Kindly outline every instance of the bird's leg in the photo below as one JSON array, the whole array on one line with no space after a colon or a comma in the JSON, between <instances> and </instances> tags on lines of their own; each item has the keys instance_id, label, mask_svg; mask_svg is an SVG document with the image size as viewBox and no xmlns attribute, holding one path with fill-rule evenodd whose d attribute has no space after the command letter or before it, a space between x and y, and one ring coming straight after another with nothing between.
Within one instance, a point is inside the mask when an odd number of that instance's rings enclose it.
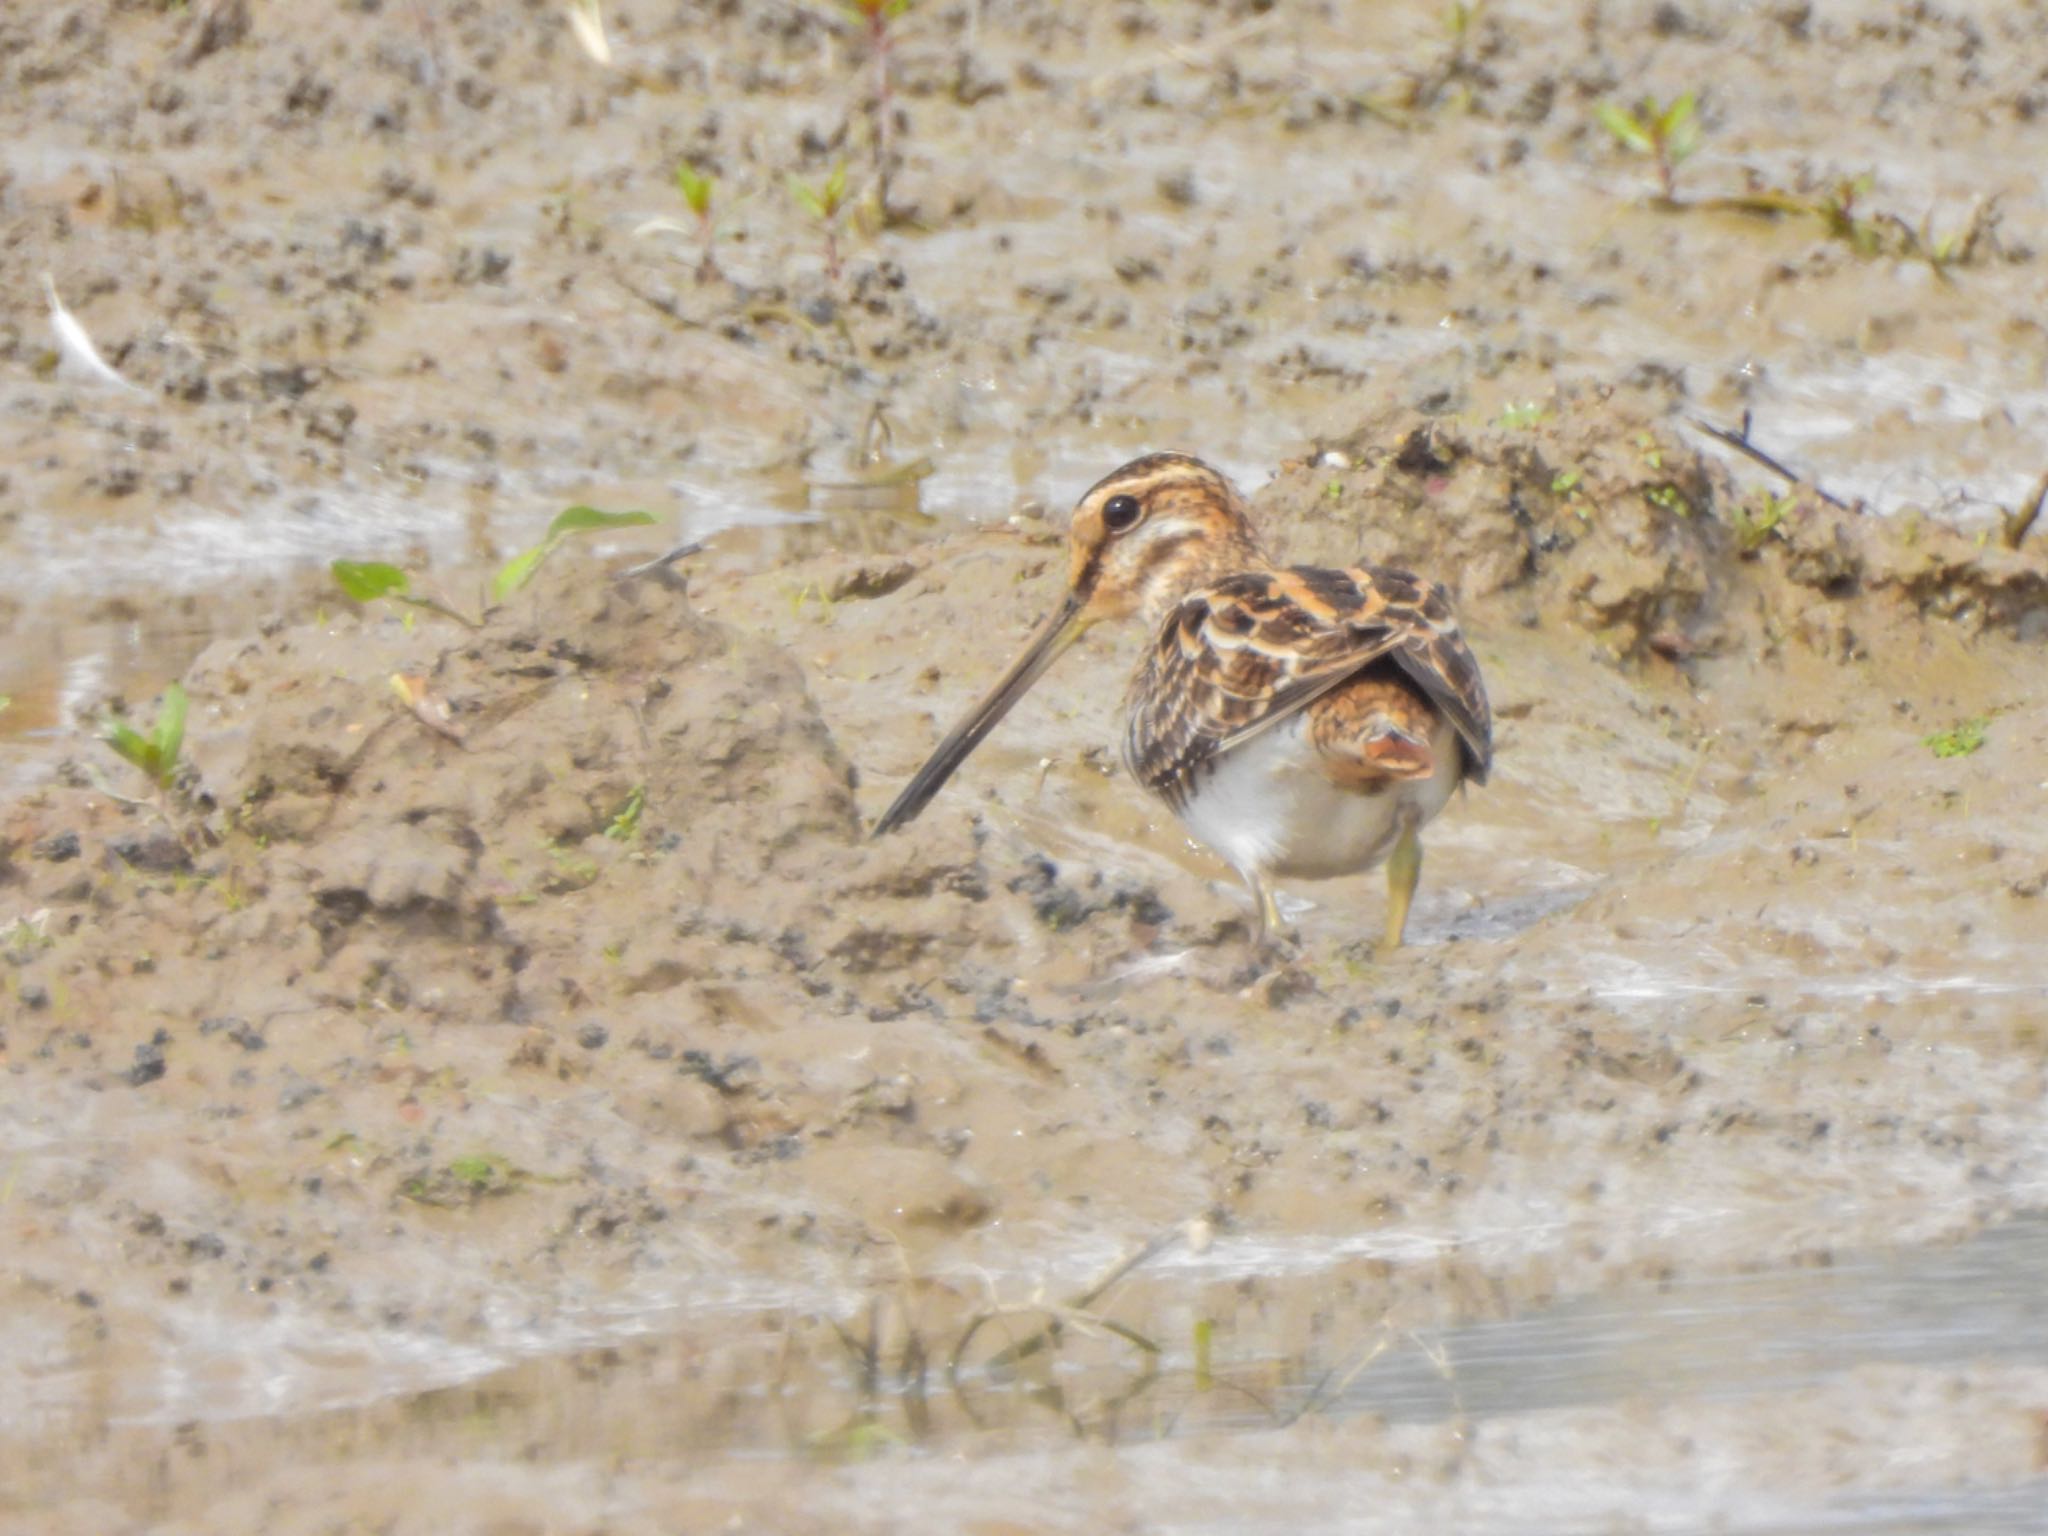
<instances>
[{"instance_id":1,"label":"bird's leg","mask_svg":"<svg viewBox=\"0 0 2048 1536\"><path fill-rule=\"evenodd\" d=\"M1251 886L1251 899L1260 911L1260 922L1251 935L1251 950L1257 954L1265 954L1280 943L1280 903L1274 900L1274 891L1260 870L1245 870L1245 885Z\"/></svg>"},{"instance_id":2,"label":"bird's leg","mask_svg":"<svg viewBox=\"0 0 2048 1536\"><path fill-rule=\"evenodd\" d=\"M1261 871L1245 871L1245 877L1257 908L1258 916L1253 941L1253 953L1260 958L1284 958L1290 946L1284 931L1284 919L1279 909L1272 886Z\"/></svg>"},{"instance_id":3,"label":"bird's leg","mask_svg":"<svg viewBox=\"0 0 2048 1536\"><path fill-rule=\"evenodd\" d=\"M1411 820L1404 823L1386 863L1388 891L1388 901L1383 949L1391 950L1401 946L1412 898L1418 883L1423 859L1421 844L1415 823Z\"/></svg>"}]
</instances>

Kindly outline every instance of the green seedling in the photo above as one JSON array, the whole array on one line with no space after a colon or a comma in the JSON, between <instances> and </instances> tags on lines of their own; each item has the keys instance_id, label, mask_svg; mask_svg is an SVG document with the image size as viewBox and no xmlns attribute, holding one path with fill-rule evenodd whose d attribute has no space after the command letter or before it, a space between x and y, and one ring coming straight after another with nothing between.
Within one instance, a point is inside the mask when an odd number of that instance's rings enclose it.
<instances>
[{"instance_id":1,"label":"green seedling","mask_svg":"<svg viewBox=\"0 0 2048 1536\"><path fill-rule=\"evenodd\" d=\"M791 175L788 184L792 198L820 228L824 243L824 257L827 279L836 284L840 278L839 229L841 217L848 205L846 165L843 161L835 165L823 184L815 187Z\"/></svg>"},{"instance_id":2,"label":"green seedling","mask_svg":"<svg viewBox=\"0 0 2048 1536\"><path fill-rule=\"evenodd\" d=\"M1924 218L1913 240L1916 253L1924 259L1937 276L1948 281L1951 268L1972 264L1998 221L1998 199L1995 195L1977 202L1962 225L1938 234L1933 228L1931 214Z\"/></svg>"},{"instance_id":3,"label":"green seedling","mask_svg":"<svg viewBox=\"0 0 2048 1536\"><path fill-rule=\"evenodd\" d=\"M1753 512L1747 503L1738 505L1735 511L1734 529L1738 550L1744 554L1753 553L1773 536L1784 537L1783 525L1786 516L1796 504L1796 495L1790 494L1780 497L1765 491L1762 496L1762 506Z\"/></svg>"},{"instance_id":4,"label":"green seedling","mask_svg":"<svg viewBox=\"0 0 2048 1536\"><path fill-rule=\"evenodd\" d=\"M480 1188L494 1181L499 1168L497 1161L489 1156L479 1155L467 1155L452 1160L448 1167L449 1173L457 1180Z\"/></svg>"},{"instance_id":5,"label":"green seedling","mask_svg":"<svg viewBox=\"0 0 2048 1536\"><path fill-rule=\"evenodd\" d=\"M1444 103L1461 112L1472 106L1472 46L1487 0L1454 0L1441 11L1441 29L1446 48L1424 67L1404 72L1403 83L1385 90L1354 95L1350 100L1357 107L1399 128L1413 127L1415 115Z\"/></svg>"},{"instance_id":6,"label":"green seedling","mask_svg":"<svg viewBox=\"0 0 2048 1536\"><path fill-rule=\"evenodd\" d=\"M1622 147L1654 158L1662 196L1666 203L1674 202L1677 166L1699 149L1700 133L1696 112L1696 92L1687 91L1665 106L1647 94L1633 111L1608 101L1594 107L1596 118Z\"/></svg>"},{"instance_id":7,"label":"green seedling","mask_svg":"<svg viewBox=\"0 0 2048 1536\"><path fill-rule=\"evenodd\" d=\"M1998 220L1996 196L1978 201L1960 226L1937 233L1930 214L1916 227L1891 211L1865 212L1861 208L1875 181L1869 172L1839 179L1817 195L1764 185L1735 195L1705 199L1695 206L1767 218L1800 217L1815 219L1829 238L1841 241L1864 258L1886 257L1922 260L1944 282L1951 281L1952 270L1974 263L1991 243Z\"/></svg>"},{"instance_id":8,"label":"green seedling","mask_svg":"<svg viewBox=\"0 0 2048 1536\"><path fill-rule=\"evenodd\" d=\"M1878 255L1883 243L1883 226L1876 219L1859 216L1856 211L1857 202L1873 185L1873 176L1868 172L1856 177L1842 179L1824 195L1810 204L1809 209L1821 222L1830 237L1846 241L1860 256Z\"/></svg>"},{"instance_id":9,"label":"green seedling","mask_svg":"<svg viewBox=\"0 0 2048 1536\"><path fill-rule=\"evenodd\" d=\"M644 810L646 797L644 785L636 785L619 811L612 816L604 834L607 838L622 842L629 841L637 835L641 816Z\"/></svg>"},{"instance_id":10,"label":"green seedling","mask_svg":"<svg viewBox=\"0 0 2048 1536\"><path fill-rule=\"evenodd\" d=\"M503 564L490 581L482 607L485 612L498 606L528 583L548 557L567 539L579 533L651 525L658 520L646 511L610 512L582 505L563 510L551 523L541 541ZM438 598L414 593L409 572L387 562L332 561L330 571L343 592L354 601L365 604L386 598L450 618L472 630L481 627L481 619L471 617Z\"/></svg>"},{"instance_id":11,"label":"green seedling","mask_svg":"<svg viewBox=\"0 0 2048 1536\"><path fill-rule=\"evenodd\" d=\"M1582 469L1575 467L1558 471L1553 477L1549 487L1551 494L1564 500L1566 507L1583 522L1590 521L1587 499L1582 490L1584 473Z\"/></svg>"},{"instance_id":12,"label":"green seedling","mask_svg":"<svg viewBox=\"0 0 2048 1536\"><path fill-rule=\"evenodd\" d=\"M716 232L713 213L716 187L715 179L701 173L686 160L676 165L675 180L687 206L697 221L702 250L696 277L701 284L719 277L714 251Z\"/></svg>"},{"instance_id":13,"label":"green seedling","mask_svg":"<svg viewBox=\"0 0 2048 1536\"><path fill-rule=\"evenodd\" d=\"M401 1197L422 1205L449 1209L470 1204L481 1197L510 1194L536 1179L534 1175L501 1157L490 1154L471 1154L456 1157L441 1169L425 1171L406 1180L400 1189Z\"/></svg>"},{"instance_id":14,"label":"green seedling","mask_svg":"<svg viewBox=\"0 0 2048 1536\"><path fill-rule=\"evenodd\" d=\"M386 598L452 619L467 628L476 629L481 624L438 598L415 594L410 590L411 578L403 569L389 563L336 560L331 563L330 572L346 596L363 604Z\"/></svg>"},{"instance_id":15,"label":"green seedling","mask_svg":"<svg viewBox=\"0 0 2048 1536\"><path fill-rule=\"evenodd\" d=\"M165 691L163 701L149 734L145 735L125 722L110 716L102 726L102 738L118 755L147 774L159 789L168 789L175 778L182 746L188 705L187 695L181 684L174 682Z\"/></svg>"},{"instance_id":16,"label":"green seedling","mask_svg":"<svg viewBox=\"0 0 2048 1536\"><path fill-rule=\"evenodd\" d=\"M516 556L500 568L490 584L490 606L497 606L528 583L544 561L565 541L575 534L650 525L657 521L653 514L643 511L609 512L580 504L566 509L553 520L540 543Z\"/></svg>"},{"instance_id":17,"label":"green seedling","mask_svg":"<svg viewBox=\"0 0 2048 1536\"><path fill-rule=\"evenodd\" d=\"M1923 745L1927 746L1936 758L1947 759L1971 755L1980 749L1987 741L1988 717L1973 717L1959 722L1947 730L1933 733L1923 738Z\"/></svg>"},{"instance_id":18,"label":"green seedling","mask_svg":"<svg viewBox=\"0 0 2048 1536\"><path fill-rule=\"evenodd\" d=\"M1496 428L1502 430L1524 430L1535 427L1548 419L1549 411L1536 402L1524 402L1506 407L1495 422Z\"/></svg>"}]
</instances>

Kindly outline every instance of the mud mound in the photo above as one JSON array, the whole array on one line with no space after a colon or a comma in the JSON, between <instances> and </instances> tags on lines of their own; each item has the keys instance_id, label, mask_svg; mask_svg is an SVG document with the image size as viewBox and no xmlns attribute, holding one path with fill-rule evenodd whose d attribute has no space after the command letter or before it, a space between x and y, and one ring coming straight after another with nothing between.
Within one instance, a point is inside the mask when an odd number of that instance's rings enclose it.
<instances>
[{"instance_id":1,"label":"mud mound","mask_svg":"<svg viewBox=\"0 0 2048 1536\"><path fill-rule=\"evenodd\" d=\"M1543 405L1518 408L1490 425L1436 415L1410 405L1386 405L1306 459L1288 465L1255 499L1265 522L1284 531L1291 558L1319 564L1363 558L1433 573L1453 585L1468 612L1512 622L1554 621L1585 629L1617 656L1637 660L1652 652L1676 660L1797 640L1848 655L1865 643L1855 637L1929 618L2036 640L2048 631L2048 566L2039 555L1911 513L1883 518L1834 504L1811 486L1787 485L1754 468L1738 476L1727 455L1661 403L1611 390L1567 387Z\"/></svg>"}]
</instances>

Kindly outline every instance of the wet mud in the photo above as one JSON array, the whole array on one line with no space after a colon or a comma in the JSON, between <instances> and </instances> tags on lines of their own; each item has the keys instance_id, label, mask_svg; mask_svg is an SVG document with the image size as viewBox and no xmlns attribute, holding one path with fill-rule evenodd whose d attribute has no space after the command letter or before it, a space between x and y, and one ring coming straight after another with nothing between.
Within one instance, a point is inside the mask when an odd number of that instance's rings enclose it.
<instances>
[{"instance_id":1,"label":"wet mud","mask_svg":"<svg viewBox=\"0 0 2048 1536\"><path fill-rule=\"evenodd\" d=\"M1787 221L1616 194L1644 166L1583 126L1591 100L1711 70L1699 183L1739 185L1739 158L1793 184L1788 123L1878 146L1945 124L1872 193L1894 200L2018 141L2034 109L2000 9L1849 25L1796 5L1731 23L1669 7L1590 7L1565 29L1491 5L1456 38L1419 7L1368 46L1333 12L934 6L904 40L899 224L847 234L837 281L769 177L860 154L856 40L803 7L605 8L624 67L600 73L552 11L368 7L285 36L272 10L226 3L9 17L5 66L55 123L90 123L91 155L47 127L9 151L7 291L32 296L42 266L146 403L86 383L14 317L9 408L44 437L5 464L14 721L0 836L0 1287L0 1506L48 1531L1289 1528L2023 1529L2048 1477L2048 1348L2032 1311L2045 1180L2048 565L2001 530L2037 471L2040 345L2010 302L2039 278L2022 209L1954 272ZM1380 954L1377 876L1287 888L1300 956L1253 965L1246 897L1115 765L1116 711L1139 636L1102 630L1061 663L909 829L875 841L866 827L1059 595L1065 501L1123 456L1172 444L1229 464L1287 559L1407 565L1452 585L1498 715L1496 776L1433 824L1407 949ZM569 499L669 506L709 550L636 575L666 530L568 545L474 626L327 585L326 558L405 558L453 604ZM629 230L681 154L762 186L714 281ZM803 505L802 483L848 475L876 407L939 471L893 510ZM180 772L160 791L92 739L107 707L139 716L174 674L191 697ZM1917 393L1828 426L1881 368L1962 377L2001 407ZM1755 432L1821 482L1786 482L1696 428L1753 406ZM1260 180L1360 161L1365 168L1256 222ZM1826 94L1837 55L1882 82L1878 107ZM1737 63L1789 57L1782 104ZM1599 224L1532 218L1543 194Z\"/></svg>"}]
</instances>

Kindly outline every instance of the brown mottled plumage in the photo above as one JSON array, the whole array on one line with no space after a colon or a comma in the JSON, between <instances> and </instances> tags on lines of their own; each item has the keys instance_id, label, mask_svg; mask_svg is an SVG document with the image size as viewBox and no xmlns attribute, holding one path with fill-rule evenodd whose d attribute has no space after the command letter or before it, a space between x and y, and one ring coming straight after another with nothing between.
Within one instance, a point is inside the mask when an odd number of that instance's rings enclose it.
<instances>
[{"instance_id":1,"label":"brown mottled plumage","mask_svg":"<svg viewBox=\"0 0 2048 1536\"><path fill-rule=\"evenodd\" d=\"M1404 572L1371 566L1331 569L1275 566L1264 554L1234 487L1192 456L1167 453L1137 459L1096 484L1080 500L1071 523L1069 594L1001 680L939 747L876 825L882 833L914 817L1008 709L1065 648L1098 621L1137 615L1155 636L1132 680L1126 710L1124 758L1133 776L1245 875L1259 901L1262 939L1278 920L1268 879L1274 874L1316 877L1364 870L1385 858L1389 866L1388 943L1398 943L1421 862L1417 832L1464 778L1484 782L1491 764L1491 716L1476 661L1461 637L1444 588Z\"/></svg>"}]
</instances>

